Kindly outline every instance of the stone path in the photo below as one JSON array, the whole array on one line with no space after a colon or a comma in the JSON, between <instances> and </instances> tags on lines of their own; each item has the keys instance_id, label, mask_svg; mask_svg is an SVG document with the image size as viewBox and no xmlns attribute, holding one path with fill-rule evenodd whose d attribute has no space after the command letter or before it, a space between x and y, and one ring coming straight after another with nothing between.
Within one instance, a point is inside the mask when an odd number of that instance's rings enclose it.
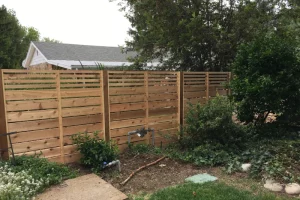
<instances>
[{"instance_id":1,"label":"stone path","mask_svg":"<svg viewBox=\"0 0 300 200\"><path fill-rule=\"evenodd\" d=\"M67 180L61 184L57 186L52 187L36 197L37 200L123 200L128 199L126 195L118 190L108 183L103 180L95 174L90 174L82 176L76 178Z\"/></svg>"}]
</instances>

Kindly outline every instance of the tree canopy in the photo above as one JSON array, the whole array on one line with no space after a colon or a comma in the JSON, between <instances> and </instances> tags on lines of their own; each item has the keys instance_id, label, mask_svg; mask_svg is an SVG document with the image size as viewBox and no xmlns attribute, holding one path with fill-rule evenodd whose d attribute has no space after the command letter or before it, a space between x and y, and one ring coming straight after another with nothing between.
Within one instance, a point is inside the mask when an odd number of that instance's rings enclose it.
<instances>
[{"instance_id":1,"label":"tree canopy","mask_svg":"<svg viewBox=\"0 0 300 200\"><path fill-rule=\"evenodd\" d=\"M290 34L295 33L295 28L298 27L300 11L299 10L299 1L295 0L284 1L280 0L203 0L118 0L122 10L130 22L132 27L128 32L132 39L126 42L127 49L139 52L132 60L136 66L143 66L148 61L158 59L162 64L161 69L170 69L200 71L224 71L229 70L231 64L236 54L238 46L244 42L248 42L254 39L258 34L275 30L285 32L290 31Z\"/></svg>"},{"instance_id":2,"label":"tree canopy","mask_svg":"<svg viewBox=\"0 0 300 200\"><path fill-rule=\"evenodd\" d=\"M5 68L20 68L23 60L25 59L29 46L31 41L40 41L40 34L35 28L31 27L25 27L20 24L13 10L8 10L3 4L0 8L0 65L0 69ZM58 41L44 38L45 41L58 42Z\"/></svg>"},{"instance_id":3,"label":"tree canopy","mask_svg":"<svg viewBox=\"0 0 300 200\"><path fill-rule=\"evenodd\" d=\"M300 117L300 106L299 102L300 96L300 58L298 45L293 38L285 36L283 37L274 33L259 37L253 41L246 44L241 45L234 63L232 67L234 78L231 82L232 94L233 98L237 104L237 110L239 119L244 122L251 122L255 121L260 124L264 122L269 113L276 113L278 116L276 121L287 122L290 124L299 123Z\"/></svg>"}]
</instances>

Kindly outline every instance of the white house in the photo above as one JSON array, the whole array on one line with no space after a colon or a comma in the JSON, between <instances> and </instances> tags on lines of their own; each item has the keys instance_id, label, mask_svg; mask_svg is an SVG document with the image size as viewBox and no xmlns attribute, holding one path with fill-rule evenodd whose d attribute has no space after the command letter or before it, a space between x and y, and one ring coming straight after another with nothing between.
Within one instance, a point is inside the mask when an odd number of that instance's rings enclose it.
<instances>
[{"instance_id":1,"label":"white house","mask_svg":"<svg viewBox=\"0 0 300 200\"><path fill-rule=\"evenodd\" d=\"M31 43L26 57L22 64L24 68L31 69L75 69L90 68L94 68L100 64L104 65L106 67L129 66L131 63L127 61L129 57L133 57L137 54L135 52L131 52L123 53L121 47L92 46L90 45L65 44L61 43L41 42L35 42L35 41ZM147 66L151 66L156 67L159 63L157 62L147 63Z\"/></svg>"}]
</instances>

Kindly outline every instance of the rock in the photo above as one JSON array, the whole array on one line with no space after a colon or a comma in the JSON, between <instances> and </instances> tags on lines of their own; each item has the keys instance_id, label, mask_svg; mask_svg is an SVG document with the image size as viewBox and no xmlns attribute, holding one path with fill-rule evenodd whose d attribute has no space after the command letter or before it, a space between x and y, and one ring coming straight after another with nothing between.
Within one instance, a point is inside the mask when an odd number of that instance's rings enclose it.
<instances>
[{"instance_id":1,"label":"rock","mask_svg":"<svg viewBox=\"0 0 300 200\"><path fill-rule=\"evenodd\" d=\"M281 184L277 183L268 183L264 184L264 186L265 188L274 192L281 192L283 190L283 186Z\"/></svg>"},{"instance_id":2,"label":"rock","mask_svg":"<svg viewBox=\"0 0 300 200\"><path fill-rule=\"evenodd\" d=\"M292 195L296 195L300 194L300 185L296 183L290 183L292 184L287 184L285 188L285 192L288 194Z\"/></svg>"},{"instance_id":3,"label":"rock","mask_svg":"<svg viewBox=\"0 0 300 200\"><path fill-rule=\"evenodd\" d=\"M265 183L267 184L271 184L276 182L272 179L266 179Z\"/></svg>"},{"instance_id":4,"label":"rock","mask_svg":"<svg viewBox=\"0 0 300 200\"><path fill-rule=\"evenodd\" d=\"M247 172L250 170L251 166L251 164L249 163L244 163L246 164L242 164L241 169L242 167L242 171Z\"/></svg>"}]
</instances>

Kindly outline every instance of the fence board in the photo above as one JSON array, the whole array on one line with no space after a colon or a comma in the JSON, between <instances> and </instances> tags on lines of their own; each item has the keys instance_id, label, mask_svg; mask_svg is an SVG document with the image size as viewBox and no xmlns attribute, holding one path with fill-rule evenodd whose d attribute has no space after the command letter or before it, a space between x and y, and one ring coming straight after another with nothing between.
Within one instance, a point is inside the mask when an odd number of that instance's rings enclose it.
<instances>
[{"instance_id":1,"label":"fence board","mask_svg":"<svg viewBox=\"0 0 300 200\"><path fill-rule=\"evenodd\" d=\"M231 92L224 87L231 77L230 73L224 72L217 73L213 72L184 72L150 71L108 71L86 70L53 70L49 71L43 70L1 70L0 79L1 88L0 95L0 118L2 125L1 132L14 131L19 132L12 137L13 146L17 154L30 154L41 152L48 159L57 162L71 162L76 161L81 157L72 143L71 136L79 132L86 132L91 136L95 130L99 132L99 136L107 140L112 139L117 142L121 150L127 147L127 132L145 127L154 128L156 145L166 144L171 141L165 137L172 137L172 141L176 140L179 127L184 121L184 115L187 111L189 103L205 103L208 99L218 95L226 95ZM132 143L149 143L151 139L151 133L141 139L137 135L132 136ZM7 143L6 138L0 138L0 145L4 147Z\"/></svg>"}]
</instances>

